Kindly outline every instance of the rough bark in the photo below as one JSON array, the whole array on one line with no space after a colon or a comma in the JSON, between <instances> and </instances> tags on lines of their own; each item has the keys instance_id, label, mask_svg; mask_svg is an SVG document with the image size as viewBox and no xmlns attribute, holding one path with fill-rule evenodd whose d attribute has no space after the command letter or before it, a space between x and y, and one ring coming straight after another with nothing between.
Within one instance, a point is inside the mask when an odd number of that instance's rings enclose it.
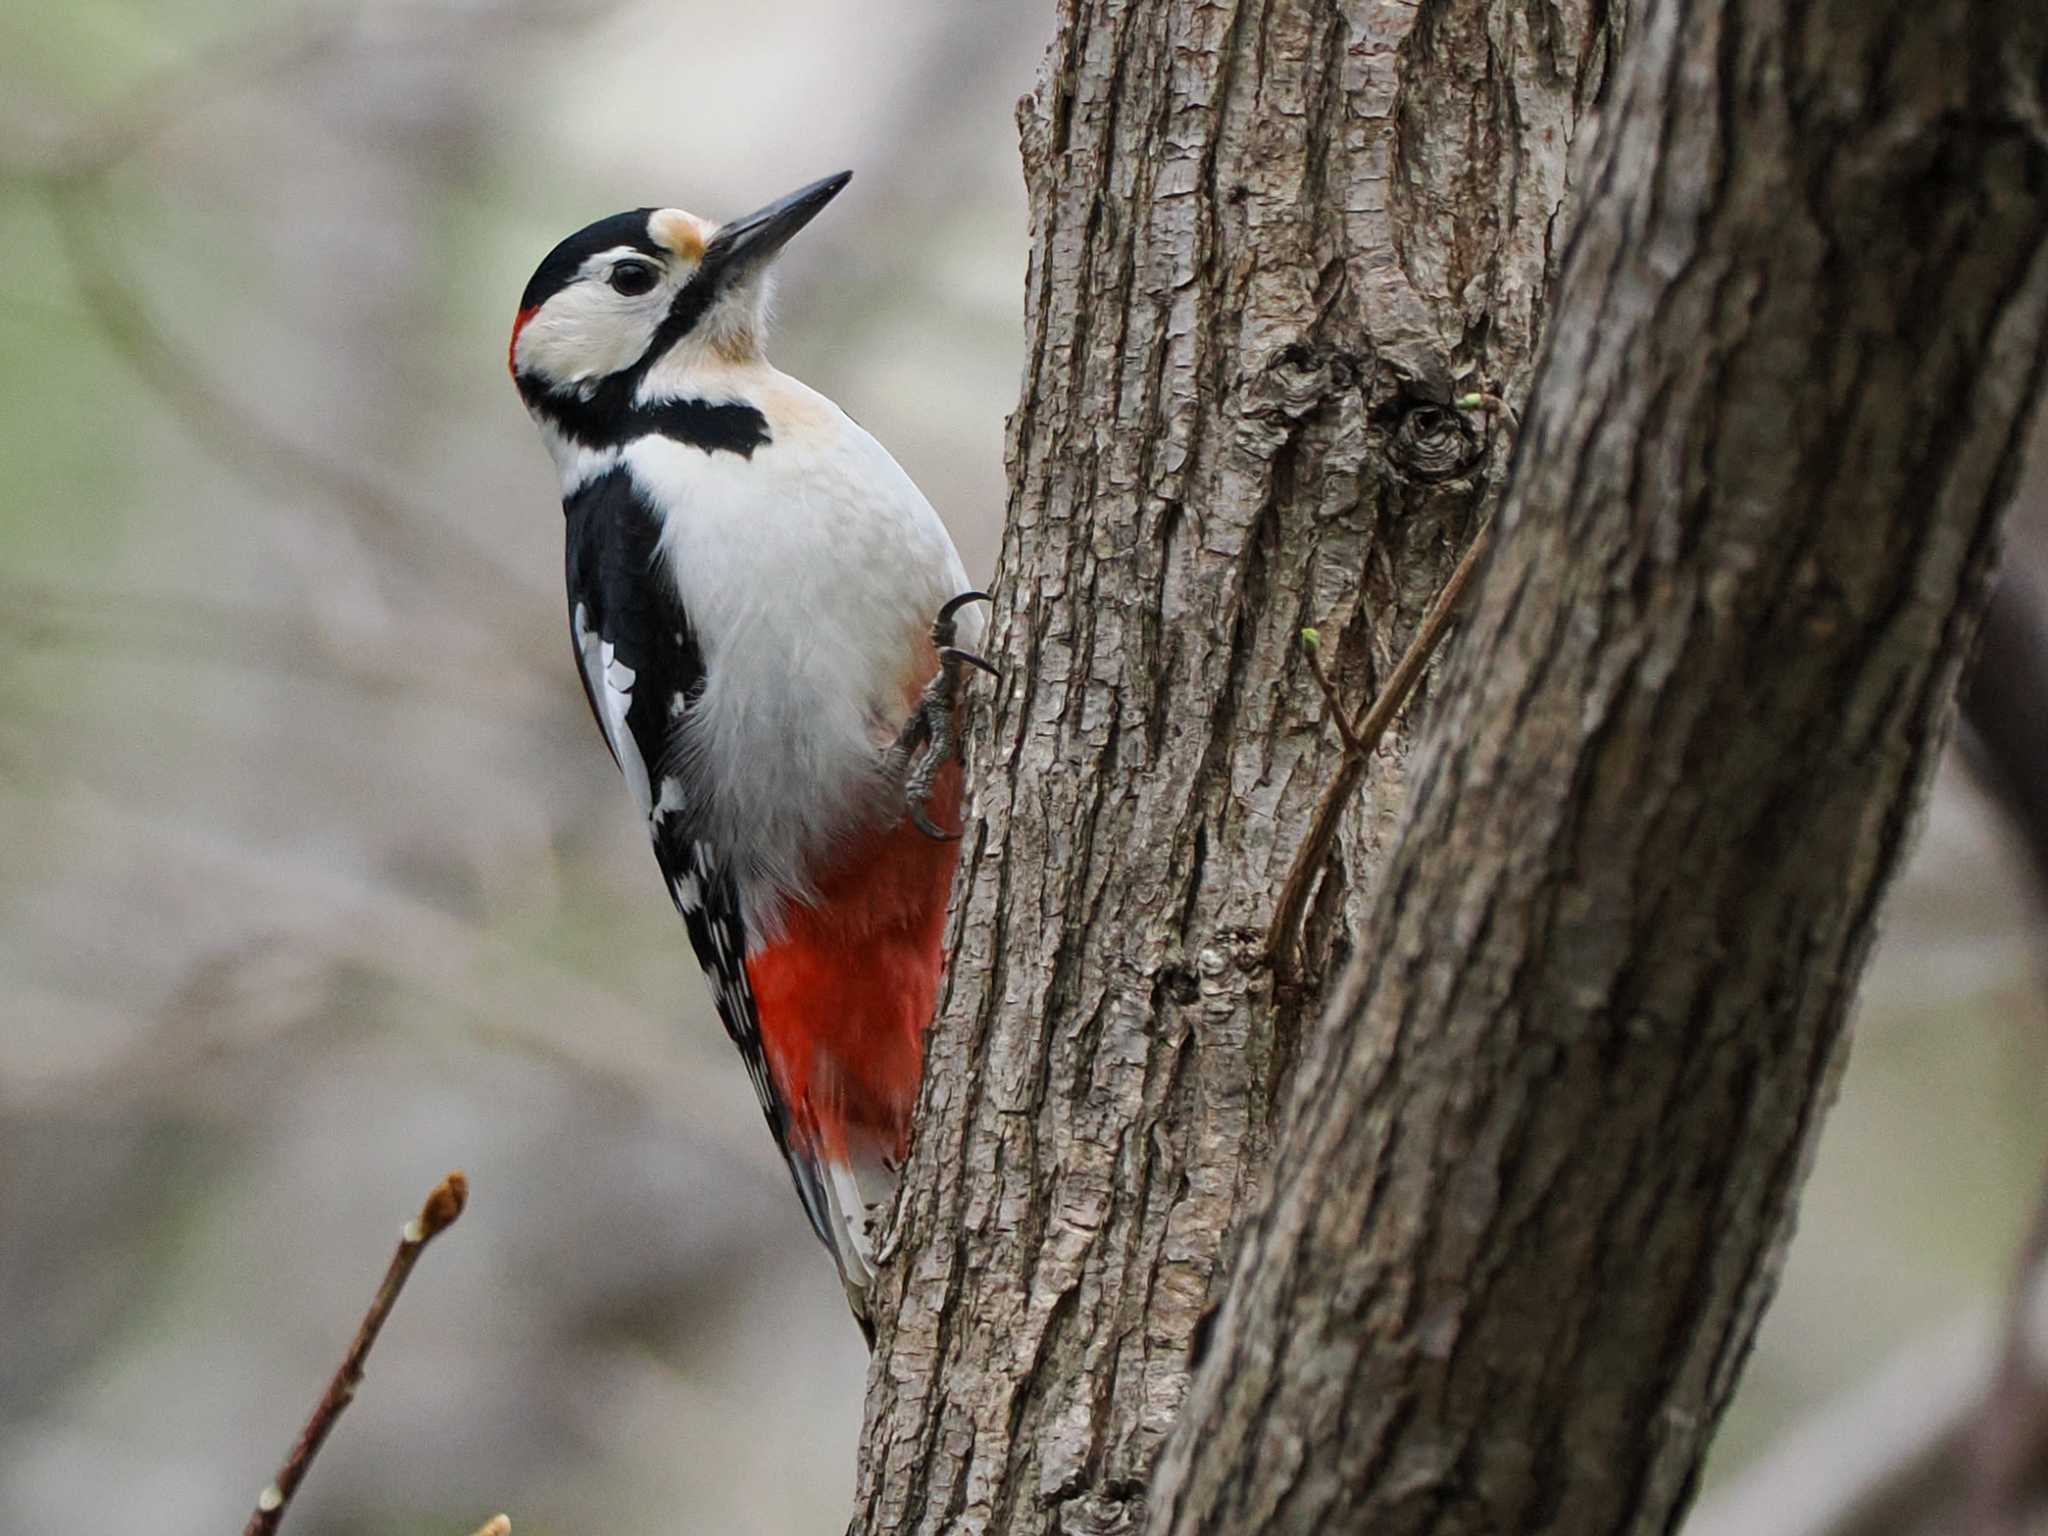
<instances>
[{"instance_id":1,"label":"rough bark","mask_svg":"<svg viewBox=\"0 0 2048 1536\"><path fill-rule=\"evenodd\" d=\"M1024 390L1008 444L1014 487L999 569L996 649L1006 674L970 742L978 785L951 965L896 1227L902 1257L882 1282L856 1531L1115 1531L1137 1517L1156 1453L1187 1392L1190 1338L1214 1300L1225 1247L1260 1180L1304 1030L1366 916L1364 891L1403 793L1404 730L1377 755L1311 898L1298 981L1277 987L1263 943L1275 896L1340 756L1298 641L1312 624L1341 686L1361 704L1374 693L1497 488L1508 439L1450 404L1459 390L1524 396L1553 269L1569 148L1615 42L1605 0L1371 6L1069 0L1040 87L1020 113L1034 221Z\"/></svg>"},{"instance_id":2,"label":"rough bark","mask_svg":"<svg viewBox=\"0 0 2048 1536\"><path fill-rule=\"evenodd\" d=\"M1236 1253L1227 1307L1161 1468L1152 1529L1164 1532L1651 1532L1675 1529L1771 1286L1882 897L1942 741L2043 365L2048 306L2048 22L2035 0L1653 0L1618 78L1489 569L1416 766L1364 952L1305 1064L1267 1205Z\"/></svg>"}]
</instances>

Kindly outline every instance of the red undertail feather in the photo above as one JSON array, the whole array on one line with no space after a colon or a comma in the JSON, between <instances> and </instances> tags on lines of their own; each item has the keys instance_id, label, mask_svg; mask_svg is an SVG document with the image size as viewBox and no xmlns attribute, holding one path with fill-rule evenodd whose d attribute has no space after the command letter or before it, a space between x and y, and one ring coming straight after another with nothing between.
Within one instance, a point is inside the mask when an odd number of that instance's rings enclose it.
<instances>
[{"instance_id":1,"label":"red undertail feather","mask_svg":"<svg viewBox=\"0 0 2048 1536\"><path fill-rule=\"evenodd\" d=\"M747 959L767 1062L788 1109L793 1139L833 1162L878 1158L899 1161L905 1153L920 1075L924 1031L933 1014L941 975L944 917L959 845L928 839L906 821L851 846L819 885L817 905L791 909L783 937ZM943 826L959 825L962 772L950 763L935 782L928 813Z\"/></svg>"}]
</instances>

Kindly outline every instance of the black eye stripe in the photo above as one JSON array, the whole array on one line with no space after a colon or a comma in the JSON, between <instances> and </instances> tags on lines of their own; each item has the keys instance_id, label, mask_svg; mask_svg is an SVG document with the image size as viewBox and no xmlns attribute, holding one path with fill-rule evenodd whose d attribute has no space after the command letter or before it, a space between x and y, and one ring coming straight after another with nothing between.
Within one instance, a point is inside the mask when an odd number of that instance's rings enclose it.
<instances>
[{"instance_id":1,"label":"black eye stripe","mask_svg":"<svg viewBox=\"0 0 2048 1536\"><path fill-rule=\"evenodd\" d=\"M657 280L657 272L651 264L628 257L613 265L609 278L610 286L623 296L638 296L652 290Z\"/></svg>"}]
</instances>

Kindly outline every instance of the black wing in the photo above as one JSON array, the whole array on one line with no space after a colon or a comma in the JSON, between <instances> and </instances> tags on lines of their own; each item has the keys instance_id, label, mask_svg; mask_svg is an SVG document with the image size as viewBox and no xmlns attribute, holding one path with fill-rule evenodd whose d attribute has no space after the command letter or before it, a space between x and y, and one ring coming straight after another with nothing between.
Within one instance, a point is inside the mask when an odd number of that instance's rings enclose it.
<instances>
[{"instance_id":1,"label":"black wing","mask_svg":"<svg viewBox=\"0 0 2048 1536\"><path fill-rule=\"evenodd\" d=\"M702 653L679 602L657 568L660 523L622 467L586 483L566 500L566 574L572 636L586 697L598 724L645 817L652 815L656 790L652 780L662 771L675 722L702 690L706 674Z\"/></svg>"},{"instance_id":2,"label":"black wing","mask_svg":"<svg viewBox=\"0 0 2048 1536\"><path fill-rule=\"evenodd\" d=\"M698 813L668 749L677 725L704 688L704 657L673 586L658 567L659 521L623 466L591 480L566 499L566 572L571 628L584 689L590 708L649 826L657 862L711 987L718 1013L743 1060L811 1223L821 1239L831 1244L827 1198L818 1168L790 1147L786 1112L767 1068L756 1006L744 967L747 938L738 888L728 863L696 833Z\"/></svg>"}]
</instances>

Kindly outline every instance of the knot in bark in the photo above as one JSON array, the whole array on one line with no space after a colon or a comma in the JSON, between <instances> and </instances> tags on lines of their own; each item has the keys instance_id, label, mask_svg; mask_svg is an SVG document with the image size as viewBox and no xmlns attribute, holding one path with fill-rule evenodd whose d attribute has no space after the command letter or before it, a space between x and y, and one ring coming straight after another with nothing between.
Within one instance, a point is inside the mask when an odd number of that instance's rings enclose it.
<instances>
[{"instance_id":1,"label":"knot in bark","mask_svg":"<svg viewBox=\"0 0 2048 1536\"><path fill-rule=\"evenodd\" d=\"M1330 401L1355 388L1360 374L1355 359L1340 351L1297 341L1287 343L1266 354L1256 371L1246 375L1240 387L1239 441L1246 451L1261 460L1272 460L1305 429L1305 424Z\"/></svg>"},{"instance_id":2,"label":"knot in bark","mask_svg":"<svg viewBox=\"0 0 2048 1536\"><path fill-rule=\"evenodd\" d=\"M1408 405L1397 421L1389 451L1391 462L1413 480L1428 483L1453 478L1475 466L1484 451L1479 435L1460 412L1448 405L1422 401Z\"/></svg>"},{"instance_id":3,"label":"knot in bark","mask_svg":"<svg viewBox=\"0 0 2048 1536\"><path fill-rule=\"evenodd\" d=\"M1093 1492L1082 1494L1061 1504L1057 1515L1059 1536L1126 1536L1143 1528L1147 1513L1147 1502L1141 1497L1123 1498Z\"/></svg>"},{"instance_id":4,"label":"knot in bark","mask_svg":"<svg viewBox=\"0 0 2048 1536\"><path fill-rule=\"evenodd\" d=\"M1355 384L1358 372L1351 358L1342 353L1296 341L1283 346L1269 356L1249 392L1250 410L1297 421L1311 413L1328 397Z\"/></svg>"}]
</instances>

